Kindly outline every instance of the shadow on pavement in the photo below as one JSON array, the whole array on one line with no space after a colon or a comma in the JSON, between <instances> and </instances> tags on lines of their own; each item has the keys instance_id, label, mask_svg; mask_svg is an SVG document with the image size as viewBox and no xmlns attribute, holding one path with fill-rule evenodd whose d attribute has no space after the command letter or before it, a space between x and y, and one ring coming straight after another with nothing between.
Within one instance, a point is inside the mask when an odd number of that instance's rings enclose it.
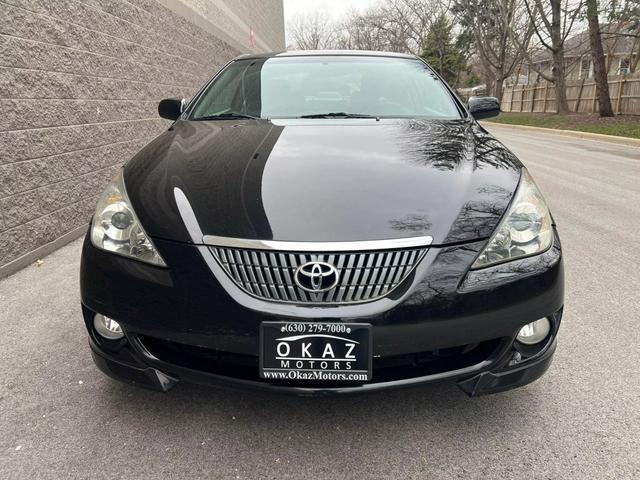
<instances>
[{"instance_id":1,"label":"shadow on pavement","mask_svg":"<svg viewBox=\"0 0 640 480\"><path fill-rule=\"evenodd\" d=\"M420 430L428 427L431 435L462 430L469 434L486 435L487 422L499 420L498 429L509 429L514 421L523 427L528 422L522 418L536 417L535 384L524 389L470 399L453 384L437 384L425 387L357 395L319 398L296 397L263 392L254 392L186 384L180 384L168 393L153 392L106 379L103 398L112 400L114 406L130 415L133 422L157 422L165 416L180 420L172 426L179 429L191 424L204 423L223 430L227 429L271 435L278 431L280 435L296 435L304 432L313 437L336 429L349 436L384 429L385 435L392 435L396 432L408 433L414 429Z\"/></svg>"}]
</instances>

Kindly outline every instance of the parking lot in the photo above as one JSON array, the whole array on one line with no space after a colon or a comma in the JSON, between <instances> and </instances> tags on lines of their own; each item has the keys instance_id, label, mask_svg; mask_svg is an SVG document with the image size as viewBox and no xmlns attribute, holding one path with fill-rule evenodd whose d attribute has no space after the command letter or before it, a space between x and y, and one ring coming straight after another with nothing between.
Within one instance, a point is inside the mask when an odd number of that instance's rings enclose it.
<instances>
[{"instance_id":1,"label":"parking lot","mask_svg":"<svg viewBox=\"0 0 640 480\"><path fill-rule=\"evenodd\" d=\"M452 385L340 398L314 399L252 393L181 384L166 395L120 384L102 375L92 364L79 307L78 271L81 242L76 241L0 283L0 479L119 478L391 478L580 478L640 478L640 276L637 264L640 257L640 148L493 126L492 131L524 161L543 190L559 227L565 254L566 278L566 307L555 360L546 376L527 387L501 394L471 399Z\"/></svg>"}]
</instances>

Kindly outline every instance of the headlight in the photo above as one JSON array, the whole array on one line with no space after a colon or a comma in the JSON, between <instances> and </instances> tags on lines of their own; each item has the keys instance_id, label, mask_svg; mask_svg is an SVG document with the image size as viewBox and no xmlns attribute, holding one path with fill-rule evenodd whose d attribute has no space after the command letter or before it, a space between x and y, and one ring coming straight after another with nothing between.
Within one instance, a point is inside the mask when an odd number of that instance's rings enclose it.
<instances>
[{"instance_id":1,"label":"headlight","mask_svg":"<svg viewBox=\"0 0 640 480\"><path fill-rule=\"evenodd\" d=\"M527 170L523 169L522 177L514 198L509 208L487 245L473 264L472 268L479 268L523 257L541 253L551 247L553 236L551 216L542 195Z\"/></svg>"},{"instance_id":2,"label":"headlight","mask_svg":"<svg viewBox=\"0 0 640 480\"><path fill-rule=\"evenodd\" d=\"M100 196L92 222L91 233L91 239L94 246L112 252L156 265L167 266L146 234L133 210L125 189L121 170Z\"/></svg>"}]
</instances>

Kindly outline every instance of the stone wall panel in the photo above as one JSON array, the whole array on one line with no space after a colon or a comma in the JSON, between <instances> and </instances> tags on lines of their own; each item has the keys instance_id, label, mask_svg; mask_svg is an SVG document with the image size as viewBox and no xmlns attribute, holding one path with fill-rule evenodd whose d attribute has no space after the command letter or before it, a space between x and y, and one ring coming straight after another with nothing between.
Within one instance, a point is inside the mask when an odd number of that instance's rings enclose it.
<instances>
[{"instance_id":1,"label":"stone wall panel","mask_svg":"<svg viewBox=\"0 0 640 480\"><path fill-rule=\"evenodd\" d=\"M270 50L280 50L284 44L282 0L223 0L234 19L219 17L225 8L208 17L206 9L194 8L201 0L177 0L173 2L158 0L1 0L0 5L0 178L0 276L4 266L43 248L87 223L95 207L96 198L121 166L148 142L168 128L170 122L157 117L157 101L168 97L189 98L213 74L233 57L257 49L250 45L248 25L258 26L261 45L271 42ZM207 0L217 5L221 0Z\"/></svg>"}]
</instances>

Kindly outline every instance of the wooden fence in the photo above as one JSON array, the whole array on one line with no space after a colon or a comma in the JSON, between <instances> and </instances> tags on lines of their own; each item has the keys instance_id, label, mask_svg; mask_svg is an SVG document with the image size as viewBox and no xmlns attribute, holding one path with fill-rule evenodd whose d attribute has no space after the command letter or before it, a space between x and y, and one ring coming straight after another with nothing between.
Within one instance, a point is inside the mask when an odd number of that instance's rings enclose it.
<instances>
[{"instance_id":1,"label":"wooden fence","mask_svg":"<svg viewBox=\"0 0 640 480\"><path fill-rule=\"evenodd\" d=\"M556 112L555 92L553 84L544 82L530 85L518 85L505 88L501 106L502 110L506 112ZM640 115L640 71L633 74L609 77L609 89L613 109L615 114L623 114ZM598 113L598 105L595 81L591 78L580 80L567 80L567 97L570 111L578 113Z\"/></svg>"}]
</instances>

